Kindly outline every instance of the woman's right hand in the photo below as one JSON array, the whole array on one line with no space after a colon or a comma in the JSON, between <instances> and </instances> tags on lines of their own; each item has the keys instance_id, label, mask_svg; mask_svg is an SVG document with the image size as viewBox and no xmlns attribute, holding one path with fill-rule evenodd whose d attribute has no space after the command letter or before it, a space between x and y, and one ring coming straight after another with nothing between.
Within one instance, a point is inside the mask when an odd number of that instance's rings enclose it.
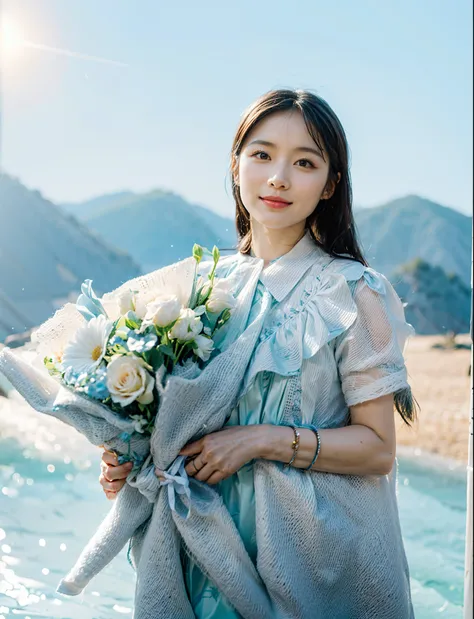
<instances>
[{"instance_id":1,"label":"woman's right hand","mask_svg":"<svg viewBox=\"0 0 474 619\"><path fill-rule=\"evenodd\" d=\"M119 465L116 455L108 451L104 451L102 455L101 468L101 473L99 480L108 499L113 500L116 498L117 494L126 483L126 479L133 466L131 462Z\"/></svg>"}]
</instances>

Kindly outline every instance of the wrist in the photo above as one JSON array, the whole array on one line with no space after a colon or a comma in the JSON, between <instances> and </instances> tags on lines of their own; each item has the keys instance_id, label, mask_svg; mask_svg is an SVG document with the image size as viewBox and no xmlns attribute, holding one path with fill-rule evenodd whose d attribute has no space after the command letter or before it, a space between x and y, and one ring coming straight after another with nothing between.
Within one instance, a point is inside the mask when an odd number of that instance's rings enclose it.
<instances>
[{"instance_id":1,"label":"wrist","mask_svg":"<svg viewBox=\"0 0 474 619\"><path fill-rule=\"evenodd\" d=\"M290 445L293 438L293 432L291 428L270 424L262 424L258 426L258 430L256 446L257 458L269 460L282 460L282 441L287 441L284 439L288 438L288 445Z\"/></svg>"}]
</instances>

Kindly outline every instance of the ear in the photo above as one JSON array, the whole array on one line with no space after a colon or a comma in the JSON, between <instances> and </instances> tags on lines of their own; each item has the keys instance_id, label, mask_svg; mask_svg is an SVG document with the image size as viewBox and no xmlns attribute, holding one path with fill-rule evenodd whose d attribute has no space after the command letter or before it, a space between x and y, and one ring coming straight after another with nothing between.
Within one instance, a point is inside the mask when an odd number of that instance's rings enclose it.
<instances>
[{"instance_id":1,"label":"ear","mask_svg":"<svg viewBox=\"0 0 474 619\"><path fill-rule=\"evenodd\" d=\"M331 198L335 191L336 187L339 182L341 178L341 175L338 171L336 182L331 183L329 187L326 187L321 196L321 199L326 200Z\"/></svg>"}]
</instances>

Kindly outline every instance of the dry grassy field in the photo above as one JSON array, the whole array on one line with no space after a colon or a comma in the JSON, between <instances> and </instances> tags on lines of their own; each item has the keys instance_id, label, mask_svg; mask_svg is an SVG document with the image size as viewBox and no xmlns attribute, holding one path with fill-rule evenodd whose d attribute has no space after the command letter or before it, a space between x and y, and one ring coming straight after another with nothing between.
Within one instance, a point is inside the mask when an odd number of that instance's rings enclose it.
<instances>
[{"instance_id":1,"label":"dry grassy field","mask_svg":"<svg viewBox=\"0 0 474 619\"><path fill-rule=\"evenodd\" d=\"M443 343L443 336L415 336L409 340L405 353L410 382L414 394L420 406L419 420L410 430L397 414L397 441L399 445L414 447L463 462L467 462L470 407L470 379L468 372L471 359L471 351L466 349L434 349L432 344ZM457 336L456 342L468 344L470 340L468 335Z\"/></svg>"}]
</instances>

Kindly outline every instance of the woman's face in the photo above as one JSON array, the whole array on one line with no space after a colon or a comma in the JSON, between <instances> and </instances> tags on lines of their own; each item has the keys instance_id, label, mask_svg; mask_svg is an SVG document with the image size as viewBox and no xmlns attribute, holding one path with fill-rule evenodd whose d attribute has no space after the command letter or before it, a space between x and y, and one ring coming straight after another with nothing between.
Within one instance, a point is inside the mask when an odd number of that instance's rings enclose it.
<instances>
[{"instance_id":1,"label":"woman's face","mask_svg":"<svg viewBox=\"0 0 474 619\"><path fill-rule=\"evenodd\" d=\"M328 177L329 165L327 153L322 157L318 147L309 134L302 116L298 111L276 112L263 120L247 136L241 152L236 180L240 186L241 199L252 220L267 228L280 229L303 224L316 207L321 197L330 197L330 193L324 191ZM268 196L279 197L291 203L283 208L277 208L261 199Z\"/></svg>"}]
</instances>

